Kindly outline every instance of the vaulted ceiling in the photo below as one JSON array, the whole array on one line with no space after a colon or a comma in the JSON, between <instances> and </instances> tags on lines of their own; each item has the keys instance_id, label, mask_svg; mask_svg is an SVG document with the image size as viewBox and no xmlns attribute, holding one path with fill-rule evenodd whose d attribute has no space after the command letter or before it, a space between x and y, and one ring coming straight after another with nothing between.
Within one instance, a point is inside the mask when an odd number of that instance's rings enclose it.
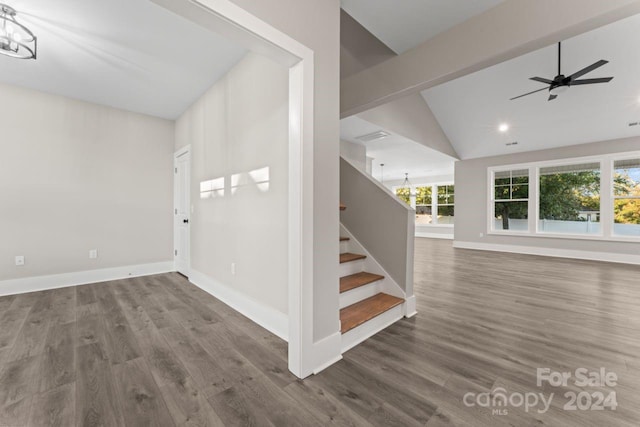
<instances>
[{"instance_id":1,"label":"vaulted ceiling","mask_svg":"<svg viewBox=\"0 0 640 427\"><path fill-rule=\"evenodd\" d=\"M547 101L549 94L546 90L512 101L508 99L544 87L544 84L529 80L530 77L538 76L551 79L557 74L557 45L552 45L430 89L422 93L447 136L462 159L544 149L640 135L640 126L628 126L640 119L640 44L640 15L635 15L564 41L562 45L562 72L567 76L603 58L610 62L582 78L615 77L610 83L571 87L554 101ZM501 123L508 124L509 130L503 133L497 129ZM505 145L516 141L517 145Z\"/></svg>"},{"instance_id":2,"label":"vaulted ceiling","mask_svg":"<svg viewBox=\"0 0 640 427\"><path fill-rule=\"evenodd\" d=\"M244 56L245 51L210 32L146 0L4 0L18 11L18 20L27 25L38 37L38 60L19 60L0 55L0 82L18 85L82 100L174 120L207 89Z\"/></svg>"},{"instance_id":3,"label":"vaulted ceiling","mask_svg":"<svg viewBox=\"0 0 640 427\"><path fill-rule=\"evenodd\" d=\"M502 2L503 0L399 0L341 0L342 8L397 54L402 53L410 49L440 33Z\"/></svg>"},{"instance_id":4,"label":"vaulted ceiling","mask_svg":"<svg viewBox=\"0 0 640 427\"><path fill-rule=\"evenodd\" d=\"M547 102L548 92L545 91L510 102L513 97L545 86L528 79L535 76L553 79L557 73L557 45L554 44L423 91L422 95L455 151L463 159L537 150L640 135L640 125L628 126L640 121L640 55L635 54L640 48L640 14L623 19L563 41L562 72L568 75L601 59L609 60L608 64L585 76L587 78L614 76L613 80L607 84L573 87L554 101ZM438 1L408 0L401 3L389 0L342 0L343 8L368 30L397 53L410 49L439 33L481 13L491 13L490 9L503 1ZM498 132L499 124L508 124L508 132Z\"/></svg>"}]
</instances>

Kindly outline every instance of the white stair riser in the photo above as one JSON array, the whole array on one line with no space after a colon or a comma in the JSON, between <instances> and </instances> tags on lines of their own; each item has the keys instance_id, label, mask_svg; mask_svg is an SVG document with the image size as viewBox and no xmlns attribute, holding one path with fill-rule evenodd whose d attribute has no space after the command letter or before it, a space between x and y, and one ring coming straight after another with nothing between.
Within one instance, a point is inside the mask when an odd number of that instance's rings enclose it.
<instances>
[{"instance_id":1,"label":"white stair riser","mask_svg":"<svg viewBox=\"0 0 640 427\"><path fill-rule=\"evenodd\" d=\"M350 252L350 248L349 241L341 241L340 244L340 253L343 253Z\"/></svg>"},{"instance_id":2,"label":"white stair riser","mask_svg":"<svg viewBox=\"0 0 640 427\"><path fill-rule=\"evenodd\" d=\"M402 318L404 314L404 303L403 303L387 311L342 335L342 352L345 352L379 332Z\"/></svg>"},{"instance_id":3,"label":"white stair riser","mask_svg":"<svg viewBox=\"0 0 640 427\"><path fill-rule=\"evenodd\" d=\"M340 294L340 309L341 309L370 297L374 296L381 292L381 281L376 281L349 291Z\"/></svg>"},{"instance_id":4,"label":"white stair riser","mask_svg":"<svg viewBox=\"0 0 640 427\"><path fill-rule=\"evenodd\" d=\"M339 277L342 277L364 271L364 260L358 260L356 261L346 262L340 264Z\"/></svg>"}]
</instances>

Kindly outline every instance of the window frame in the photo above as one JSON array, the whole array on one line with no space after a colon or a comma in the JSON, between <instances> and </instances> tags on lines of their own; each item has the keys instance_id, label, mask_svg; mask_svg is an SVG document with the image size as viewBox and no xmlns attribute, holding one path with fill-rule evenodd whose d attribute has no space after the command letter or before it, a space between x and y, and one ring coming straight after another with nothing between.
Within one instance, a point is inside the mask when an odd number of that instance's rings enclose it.
<instances>
[{"instance_id":1,"label":"window frame","mask_svg":"<svg viewBox=\"0 0 640 427\"><path fill-rule=\"evenodd\" d=\"M624 160L640 158L640 151L634 151L554 160L503 165L488 167L487 172L487 212L486 231L487 235L494 235L528 237L585 240L635 242L640 242L640 236L623 236L613 234L614 214L613 216L614 197L613 190L614 162L618 160ZM540 231L539 226L540 214L539 210L540 198L540 169L547 167L560 166L569 166L584 163L600 163L600 233L596 234L557 233ZM518 169L529 169L528 231L495 230L493 220L495 213L495 193L494 185L495 173L509 171Z\"/></svg>"},{"instance_id":2,"label":"window frame","mask_svg":"<svg viewBox=\"0 0 640 427\"><path fill-rule=\"evenodd\" d=\"M492 234L517 235L528 232L531 228L531 224L530 220L531 216L531 189L532 185L531 178L531 168L527 167L520 168L509 168L505 169L495 168L490 168L489 179L490 191L488 227ZM503 230L495 229L495 203L498 201L495 197L495 175L499 172L512 172L515 170L528 170L528 195L527 199L500 199L500 201L520 202L525 201L528 203L528 213L527 211L528 224L527 231L517 230ZM510 174L511 182L513 177ZM512 181L509 187L513 186ZM510 197L512 192L510 188Z\"/></svg>"},{"instance_id":3,"label":"window frame","mask_svg":"<svg viewBox=\"0 0 640 427\"><path fill-rule=\"evenodd\" d=\"M614 234L613 228L615 223L614 210L615 199L640 199L640 196L616 196L614 193L614 189L613 180L615 176L615 162L619 160L627 160L640 159L640 151L638 152L625 153L625 155L617 156L609 160L609 165L611 172L611 177L610 179L611 183L610 196L606 208L609 215L611 216L610 233L614 241L632 241L630 242L640 241L640 237L619 235ZM601 209L603 208L601 198Z\"/></svg>"},{"instance_id":4,"label":"window frame","mask_svg":"<svg viewBox=\"0 0 640 427\"><path fill-rule=\"evenodd\" d=\"M415 184L410 185L411 193L416 194L417 187L431 187L431 194L432 224L420 224L419 227L422 227L454 228L455 224L439 224L437 220L438 210L437 186L454 186L454 204L442 205L445 206L451 205L455 206L455 183L452 181L437 181L439 182L434 182ZM390 187L395 196L398 189L407 187L400 185ZM416 197L411 197L411 206L415 211Z\"/></svg>"}]
</instances>

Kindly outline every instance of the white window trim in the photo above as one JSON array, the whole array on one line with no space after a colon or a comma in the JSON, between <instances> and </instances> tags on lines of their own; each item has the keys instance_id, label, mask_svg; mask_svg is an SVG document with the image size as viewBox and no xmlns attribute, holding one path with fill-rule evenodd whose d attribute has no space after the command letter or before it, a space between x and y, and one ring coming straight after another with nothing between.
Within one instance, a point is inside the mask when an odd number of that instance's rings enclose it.
<instances>
[{"instance_id":1,"label":"white window trim","mask_svg":"<svg viewBox=\"0 0 640 427\"><path fill-rule=\"evenodd\" d=\"M439 224L437 221L438 210L437 195L437 187L440 186L451 185L455 186L455 183L451 181L443 181L439 182L433 182L418 184L411 184L410 189L411 193L415 194L416 188L419 187L432 187L432 199L431 203L432 211L432 224L417 224L415 225L421 227L444 228L454 228L456 224ZM411 207L415 210L416 208L416 196L410 196ZM392 192L396 194L397 189L406 188L402 185L398 185L396 186L392 186ZM443 206L449 206L448 204ZM455 206L454 202L453 206ZM455 191L454 196L455 198Z\"/></svg>"},{"instance_id":2,"label":"white window trim","mask_svg":"<svg viewBox=\"0 0 640 427\"><path fill-rule=\"evenodd\" d=\"M640 158L640 151L609 154L524 163L496 166L487 168L487 185L488 193L487 202L487 235L494 235L563 239L633 242L640 242L640 237L632 236L621 236L613 234L614 219L613 215L614 201L615 197L613 191L614 161L621 160ZM578 164L583 163L600 163L600 215L601 233L595 234L549 233L539 230L539 183L540 169L545 167ZM494 181L495 173L518 169L529 169L528 231L520 231L498 230L494 229L495 200L494 187Z\"/></svg>"}]
</instances>

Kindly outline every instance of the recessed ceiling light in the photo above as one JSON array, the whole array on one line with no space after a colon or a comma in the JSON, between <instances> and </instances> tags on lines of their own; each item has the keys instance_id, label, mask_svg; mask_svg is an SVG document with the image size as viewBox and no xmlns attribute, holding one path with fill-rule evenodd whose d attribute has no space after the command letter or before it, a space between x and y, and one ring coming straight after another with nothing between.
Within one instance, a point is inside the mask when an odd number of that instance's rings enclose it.
<instances>
[{"instance_id":1,"label":"recessed ceiling light","mask_svg":"<svg viewBox=\"0 0 640 427\"><path fill-rule=\"evenodd\" d=\"M498 130L503 133L508 131L509 129L509 125L505 123L503 123L499 125Z\"/></svg>"}]
</instances>

